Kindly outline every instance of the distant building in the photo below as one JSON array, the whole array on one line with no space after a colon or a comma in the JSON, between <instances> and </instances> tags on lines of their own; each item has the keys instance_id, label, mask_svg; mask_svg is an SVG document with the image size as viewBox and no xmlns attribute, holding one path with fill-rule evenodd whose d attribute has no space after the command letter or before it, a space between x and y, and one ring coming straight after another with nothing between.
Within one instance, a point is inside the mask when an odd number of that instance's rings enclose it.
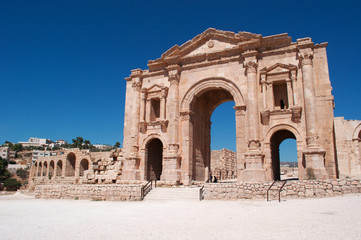
<instances>
[{"instance_id":1,"label":"distant building","mask_svg":"<svg viewBox=\"0 0 361 240\"><path fill-rule=\"evenodd\" d=\"M10 150L9 147L0 147L0 157L4 159L9 159L9 154Z\"/></svg>"},{"instance_id":2,"label":"distant building","mask_svg":"<svg viewBox=\"0 0 361 240\"><path fill-rule=\"evenodd\" d=\"M65 140L57 140L55 143L56 145L61 146L68 144L69 143Z\"/></svg>"},{"instance_id":3,"label":"distant building","mask_svg":"<svg viewBox=\"0 0 361 240\"><path fill-rule=\"evenodd\" d=\"M94 144L96 145L92 145L96 148L102 150L108 150L112 148L111 146L102 144Z\"/></svg>"},{"instance_id":4,"label":"distant building","mask_svg":"<svg viewBox=\"0 0 361 240\"><path fill-rule=\"evenodd\" d=\"M28 141L29 142L18 142L18 143L23 145L25 147L29 146L40 147L47 147L53 142L50 139L40 138L31 137Z\"/></svg>"},{"instance_id":5,"label":"distant building","mask_svg":"<svg viewBox=\"0 0 361 240\"><path fill-rule=\"evenodd\" d=\"M60 155L61 154L60 151L39 150L38 150L32 150L28 151L22 151L17 154L20 155L23 160L24 161L28 164L33 163L37 161L39 157L43 157Z\"/></svg>"}]
</instances>

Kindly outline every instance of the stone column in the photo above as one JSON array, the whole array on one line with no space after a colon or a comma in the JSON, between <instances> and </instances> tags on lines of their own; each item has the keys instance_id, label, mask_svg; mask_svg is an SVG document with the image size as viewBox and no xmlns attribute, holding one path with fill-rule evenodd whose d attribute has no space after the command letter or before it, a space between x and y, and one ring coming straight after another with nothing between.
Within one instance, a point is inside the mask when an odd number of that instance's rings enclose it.
<instances>
[{"instance_id":1,"label":"stone column","mask_svg":"<svg viewBox=\"0 0 361 240\"><path fill-rule=\"evenodd\" d=\"M245 135L246 127L245 129L246 119L246 105L242 105L244 106L234 106L235 110L236 130L236 144L237 154L236 158L237 166L237 177L240 178L241 176L241 171L243 171L245 166L244 158L243 155L247 148L245 143Z\"/></svg>"},{"instance_id":2,"label":"stone column","mask_svg":"<svg viewBox=\"0 0 361 240\"><path fill-rule=\"evenodd\" d=\"M192 118L193 112L187 111L183 112L181 112L182 130L182 183L185 185L189 185L192 183L193 159L193 127Z\"/></svg>"},{"instance_id":3,"label":"stone column","mask_svg":"<svg viewBox=\"0 0 361 240\"><path fill-rule=\"evenodd\" d=\"M141 95L140 110L140 121L143 122L145 121L145 112L146 96L146 92L142 90Z\"/></svg>"},{"instance_id":4,"label":"stone column","mask_svg":"<svg viewBox=\"0 0 361 240\"><path fill-rule=\"evenodd\" d=\"M248 125L248 148L245 154L245 169L241 173L240 180L247 181L265 181L265 171L263 167L264 155L261 151L260 146L259 133L260 113L258 109L258 92L257 69L258 65L256 55L257 57L257 51L249 51L244 54L247 79L248 97L247 105Z\"/></svg>"},{"instance_id":5,"label":"stone column","mask_svg":"<svg viewBox=\"0 0 361 240\"><path fill-rule=\"evenodd\" d=\"M298 55L302 72L303 81L304 101L305 112L306 126L306 131L307 139L306 137L307 148L304 152L306 167L305 176L300 176L300 179L324 179L329 177L325 169L324 162L325 152L319 145L317 132L316 99L314 86L313 69L313 50L310 48L299 49Z\"/></svg>"},{"instance_id":6,"label":"stone column","mask_svg":"<svg viewBox=\"0 0 361 240\"><path fill-rule=\"evenodd\" d=\"M292 84L293 94L294 105L297 106L298 104L298 96L297 92L296 79L296 70L292 70L291 73L291 80Z\"/></svg>"},{"instance_id":7,"label":"stone column","mask_svg":"<svg viewBox=\"0 0 361 240\"><path fill-rule=\"evenodd\" d=\"M127 119L127 133L129 136L125 135L127 147L125 151L125 158L123 169L122 180L130 181L135 180L140 180L139 163L140 163L139 148L139 136L140 104L142 81L142 76L143 72L139 69L134 69L136 70L132 70L130 78L131 84L131 89L127 90L128 100L126 104L131 104L131 108L128 108L125 114Z\"/></svg>"},{"instance_id":8,"label":"stone column","mask_svg":"<svg viewBox=\"0 0 361 240\"><path fill-rule=\"evenodd\" d=\"M294 105L293 96L293 92L291 79L286 79L287 89L288 100L289 108L293 107Z\"/></svg>"},{"instance_id":9,"label":"stone column","mask_svg":"<svg viewBox=\"0 0 361 240\"><path fill-rule=\"evenodd\" d=\"M267 89L265 75L261 75L261 79L262 91L263 107L263 110L266 110L267 108Z\"/></svg>"},{"instance_id":10,"label":"stone column","mask_svg":"<svg viewBox=\"0 0 361 240\"><path fill-rule=\"evenodd\" d=\"M148 99L146 101L146 122L148 123L152 120L150 119L151 117L151 101L152 100Z\"/></svg>"},{"instance_id":11,"label":"stone column","mask_svg":"<svg viewBox=\"0 0 361 240\"><path fill-rule=\"evenodd\" d=\"M179 183L181 179L181 172L179 168L179 162L180 160L178 151L179 149L179 139L178 135L179 129L179 86L181 66L177 65L172 65L167 67L168 73L168 78L170 85L168 93L164 90L163 96L167 97L167 104L163 106L166 107L166 112L168 123L168 127L167 131L170 145L169 143L168 155L164 158L167 163L168 168L165 173L167 180L175 184Z\"/></svg>"},{"instance_id":12,"label":"stone column","mask_svg":"<svg viewBox=\"0 0 361 240\"><path fill-rule=\"evenodd\" d=\"M167 95L167 91L165 88L163 89L162 90L160 102L160 119L162 120L166 120L166 112L170 112L168 111L166 111L166 101Z\"/></svg>"},{"instance_id":13,"label":"stone column","mask_svg":"<svg viewBox=\"0 0 361 240\"><path fill-rule=\"evenodd\" d=\"M272 82L268 82L267 85L268 91L267 89L268 99L268 107L271 112L274 108L274 101L273 86Z\"/></svg>"}]
</instances>

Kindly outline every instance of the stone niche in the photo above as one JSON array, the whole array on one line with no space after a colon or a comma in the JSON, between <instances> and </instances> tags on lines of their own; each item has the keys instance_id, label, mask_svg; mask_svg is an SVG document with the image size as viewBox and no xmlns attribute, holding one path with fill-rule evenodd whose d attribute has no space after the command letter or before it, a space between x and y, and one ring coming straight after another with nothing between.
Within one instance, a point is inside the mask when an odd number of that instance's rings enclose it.
<instances>
[{"instance_id":1,"label":"stone niche","mask_svg":"<svg viewBox=\"0 0 361 240\"><path fill-rule=\"evenodd\" d=\"M168 92L168 88L157 84L154 85L148 88L143 88L141 92L141 100L142 98L141 104L141 108L143 109L140 123L139 124L139 131L144 134L149 130L154 130L159 129L163 132L167 131L168 122L166 114L166 101Z\"/></svg>"}]
</instances>

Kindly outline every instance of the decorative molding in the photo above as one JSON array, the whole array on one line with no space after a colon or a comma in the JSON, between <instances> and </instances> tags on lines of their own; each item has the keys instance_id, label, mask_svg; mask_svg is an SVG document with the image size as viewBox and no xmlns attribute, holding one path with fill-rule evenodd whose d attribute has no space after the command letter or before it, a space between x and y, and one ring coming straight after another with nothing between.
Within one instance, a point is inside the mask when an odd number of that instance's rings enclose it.
<instances>
[{"instance_id":1,"label":"decorative molding","mask_svg":"<svg viewBox=\"0 0 361 240\"><path fill-rule=\"evenodd\" d=\"M291 107L292 114L292 118L291 118L293 122L298 123L301 121L302 111L302 106L293 106L295 107Z\"/></svg>"},{"instance_id":2,"label":"decorative molding","mask_svg":"<svg viewBox=\"0 0 361 240\"><path fill-rule=\"evenodd\" d=\"M144 134L146 133L147 129L147 122L143 121L141 122L139 122L139 131Z\"/></svg>"},{"instance_id":3,"label":"decorative molding","mask_svg":"<svg viewBox=\"0 0 361 240\"><path fill-rule=\"evenodd\" d=\"M180 112L182 122L183 121L187 121L191 120L191 117L194 113L191 111L182 111L184 112Z\"/></svg>"},{"instance_id":4,"label":"decorative molding","mask_svg":"<svg viewBox=\"0 0 361 240\"><path fill-rule=\"evenodd\" d=\"M246 110L246 105L242 105L240 106L236 106L232 107L235 109L235 115L237 116L244 115Z\"/></svg>"},{"instance_id":5,"label":"decorative molding","mask_svg":"<svg viewBox=\"0 0 361 240\"><path fill-rule=\"evenodd\" d=\"M248 142L248 148L252 149L256 149L260 148L261 144L261 142L257 139L250 139Z\"/></svg>"},{"instance_id":6,"label":"decorative molding","mask_svg":"<svg viewBox=\"0 0 361 240\"><path fill-rule=\"evenodd\" d=\"M261 113L261 121L263 125L267 125L269 124L270 116L270 111L268 110L263 111L259 112Z\"/></svg>"}]
</instances>

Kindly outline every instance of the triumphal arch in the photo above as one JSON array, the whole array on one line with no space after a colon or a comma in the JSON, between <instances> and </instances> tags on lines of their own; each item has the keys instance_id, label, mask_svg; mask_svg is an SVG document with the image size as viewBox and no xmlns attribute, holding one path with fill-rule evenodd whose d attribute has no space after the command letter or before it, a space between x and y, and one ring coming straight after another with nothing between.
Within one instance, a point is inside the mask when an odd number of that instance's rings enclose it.
<instances>
[{"instance_id":1,"label":"triumphal arch","mask_svg":"<svg viewBox=\"0 0 361 240\"><path fill-rule=\"evenodd\" d=\"M131 76L127 77L123 151L124 155L122 181L152 180L157 179L168 184L189 184L206 181L210 175L210 130L211 126L210 117L217 106L228 101L234 101L234 112L237 152L237 181L270 181L280 179L279 146L284 139L291 138L296 139L299 171L299 179L325 179L337 177L337 167L335 155L333 101L332 89L329 78L326 50L327 43L316 44L309 38L303 38L293 42L287 34L282 34L264 37L260 35L246 32L235 33L213 29L209 29L180 46L176 45L168 50L158 59L149 61L147 70L136 69L131 71Z\"/></svg>"}]
</instances>

